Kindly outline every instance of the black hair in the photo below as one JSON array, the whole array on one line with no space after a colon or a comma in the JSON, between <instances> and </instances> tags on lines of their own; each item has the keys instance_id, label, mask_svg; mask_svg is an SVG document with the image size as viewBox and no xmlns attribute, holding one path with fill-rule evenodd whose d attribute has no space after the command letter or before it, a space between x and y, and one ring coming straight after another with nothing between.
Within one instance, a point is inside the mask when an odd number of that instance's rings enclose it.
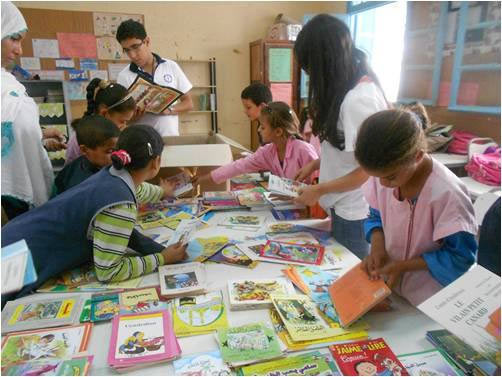
<instances>
[{"instance_id":1,"label":"black hair","mask_svg":"<svg viewBox=\"0 0 502 377\"><path fill-rule=\"evenodd\" d=\"M143 40L147 37L146 31L143 25L139 22L132 20L134 19L130 19L122 22L119 26L116 33L116 38L119 43L123 41L131 38L135 38Z\"/></svg>"},{"instance_id":2,"label":"black hair","mask_svg":"<svg viewBox=\"0 0 502 377\"><path fill-rule=\"evenodd\" d=\"M93 149L106 143L107 140L119 136L120 132L119 128L111 121L100 115L94 114L92 115L85 116L72 124L75 129L78 145L84 145L89 148Z\"/></svg>"},{"instance_id":3,"label":"black hair","mask_svg":"<svg viewBox=\"0 0 502 377\"><path fill-rule=\"evenodd\" d=\"M380 87L379 81L367 62L367 58L364 52L356 48L350 34L350 30L344 22L327 14L320 14L311 19L302 29L298 35L294 47L294 52L299 66L309 74L308 104L313 124L312 128L314 135L318 135L321 141L327 140L335 147L341 150L345 148L344 133L337 128L341 105L348 91L354 88L362 77L367 75Z\"/></svg>"},{"instance_id":4,"label":"black hair","mask_svg":"<svg viewBox=\"0 0 502 377\"><path fill-rule=\"evenodd\" d=\"M100 105L104 105L108 108L110 112L122 112L134 110L136 105L133 96L122 102L128 94L127 89L123 86L121 84L108 82L99 78L94 78L88 85L86 89L87 109L84 115L90 115L98 112Z\"/></svg>"},{"instance_id":5,"label":"black hair","mask_svg":"<svg viewBox=\"0 0 502 377\"><path fill-rule=\"evenodd\" d=\"M427 112L424 106L421 102L417 102L415 101L403 106L403 108L412 112L416 114L420 120L421 121L422 129L425 130L431 126L431 122Z\"/></svg>"},{"instance_id":6,"label":"black hair","mask_svg":"<svg viewBox=\"0 0 502 377\"><path fill-rule=\"evenodd\" d=\"M248 99L252 101L257 107L262 103L266 104L272 101L272 94L270 89L265 85L261 83L253 83L246 87L241 93L241 99Z\"/></svg>"},{"instance_id":7,"label":"black hair","mask_svg":"<svg viewBox=\"0 0 502 377\"><path fill-rule=\"evenodd\" d=\"M272 129L282 129L286 137L292 136L298 139L303 140L303 139L298 132L299 122L298 118L293 110L285 102L279 101L271 102L261 109L261 117L266 118Z\"/></svg>"},{"instance_id":8,"label":"black hair","mask_svg":"<svg viewBox=\"0 0 502 377\"><path fill-rule=\"evenodd\" d=\"M305 107L300 111L299 116L299 131L302 135L304 133L305 125L307 121L309 118L309 108L307 107Z\"/></svg>"},{"instance_id":9,"label":"black hair","mask_svg":"<svg viewBox=\"0 0 502 377\"><path fill-rule=\"evenodd\" d=\"M117 169L121 169L125 167L128 171L134 170L138 170L146 167L151 160L161 155L164 144L162 138L156 130L150 126L146 125L134 125L126 128L120 135L117 144L117 150L124 150L129 154L131 161L125 165L123 161L117 156L112 154L111 158L113 166Z\"/></svg>"}]
</instances>

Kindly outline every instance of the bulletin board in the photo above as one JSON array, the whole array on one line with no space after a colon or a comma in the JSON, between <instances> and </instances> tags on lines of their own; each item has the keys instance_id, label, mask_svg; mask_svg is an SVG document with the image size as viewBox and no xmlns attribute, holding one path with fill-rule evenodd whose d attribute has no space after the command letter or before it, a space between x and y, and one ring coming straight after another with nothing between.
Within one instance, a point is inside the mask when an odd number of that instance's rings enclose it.
<instances>
[{"instance_id":1,"label":"bulletin board","mask_svg":"<svg viewBox=\"0 0 502 377\"><path fill-rule=\"evenodd\" d=\"M28 25L28 31L22 43L23 55L20 65L31 73L39 74L42 79L62 79L70 81L68 86L72 88L70 100L72 117L77 118L81 116L87 107L87 101L82 98L82 86L85 94L85 87L94 76L114 80L110 73L116 73L129 63L129 59L123 55L122 50L115 38L115 33L118 26L122 21L131 18L144 24L144 15L136 14L92 12L36 9L19 7ZM65 69L61 65L73 66Z\"/></svg>"}]
</instances>

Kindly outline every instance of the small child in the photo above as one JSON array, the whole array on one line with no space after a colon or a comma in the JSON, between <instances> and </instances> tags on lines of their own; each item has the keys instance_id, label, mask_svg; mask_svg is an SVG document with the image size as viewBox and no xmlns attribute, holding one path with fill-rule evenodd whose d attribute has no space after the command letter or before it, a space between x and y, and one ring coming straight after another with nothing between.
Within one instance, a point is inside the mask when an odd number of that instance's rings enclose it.
<instances>
[{"instance_id":1,"label":"small child","mask_svg":"<svg viewBox=\"0 0 502 377\"><path fill-rule=\"evenodd\" d=\"M186 257L186 247L178 243L166 248L135 230L137 211L137 203L135 197L136 188L143 182L156 176L160 168L160 158L163 148L163 140L153 128L145 125L134 125L126 129L119 137L117 145L119 150L112 153L113 166L104 168L80 184L27 213L17 217L2 227L2 248L24 238L31 252L38 278L36 282L26 286L19 292L8 297L2 296L2 301L25 296L51 278L80 265L93 261L98 281L109 282L116 282L134 278L153 272L161 265L179 262ZM127 255L126 248L139 252L139 256Z\"/></svg>"},{"instance_id":2,"label":"small child","mask_svg":"<svg viewBox=\"0 0 502 377\"><path fill-rule=\"evenodd\" d=\"M83 116L98 114L113 122L121 131L126 127L128 122L132 119L135 114L136 109L136 105L133 97L129 96L126 88L119 84L106 81L99 78L94 78L89 84L86 89L87 93L87 109ZM67 165L78 157L82 155L75 133L69 139L66 155L65 165ZM78 119L72 122L74 129L80 120Z\"/></svg>"},{"instance_id":3,"label":"small child","mask_svg":"<svg viewBox=\"0 0 502 377\"><path fill-rule=\"evenodd\" d=\"M114 122L100 115L89 115L82 118L74 126L76 133L76 138L82 155L66 166L58 174L55 180L56 193L60 194L85 180L96 173L103 168L112 164L111 155L115 148L118 138L120 134L120 130ZM145 182L137 186L136 198L139 203L156 202L164 198L172 196L174 185L161 178L159 187Z\"/></svg>"},{"instance_id":4,"label":"small child","mask_svg":"<svg viewBox=\"0 0 502 377\"><path fill-rule=\"evenodd\" d=\"M255 121L259 121L261 110L265 107L267 103L272 102L272 94L269 88L265 85L261 83L253 83L245 88L241 93L241 99L244 109L245 114L249 118L251 122ZM258 137L260 145L263 145L263 141L259 132L258 133Z\"/></svg>"},{"instance_id":5,"label":"small child","mask_svg":"<svg viewBox=\"0 0 502 377\"><path fill-rule=\"evenodd\" d=\"M314 148L319 156L321 153L321 145L319 137L313 134L312 125L313 120L310 116L308 107L304 107L300 113L300 133L305 141L309 142Z\"/></svg>"},{"instance_id":6,"label":"small child","mask_svg":"<svg viewBox=\"0 0 502 377\"><path fill-rule=\"evenodd\" d=\"M362 188L370 207L369 216L365 223L366 238L371 244L371 254L363 260L362 265L372 279L386 278L388 285L414 305L418 305L466 272L475 261L477 247L475 237L477 230L473 207L466 188L459 178L444 166L426 153L426 143L422 122L423 116L404 110L385 110L370 116L363 122L356 140L355 156L362 168L370 177Z\"/></svg>"},{"instance_id":7,"label":"small child","mask_svg":"<svg viewBox=\"0 0 502 377\"><path fill-rule=\"evenodd\" d=\"M263 143L269 143L262 146L253 154L216 169L210 173L195 179L196 184L210 180L215 183L221 183L228 179L241 174L262 171L268 171L277 176L293 179L297 171L309 162L318 158L317 154L312 146L301 139L298 133L298 118L285 102L271 102L261 110L259 131L263 139Z\"/></svg>"}]
</instances>

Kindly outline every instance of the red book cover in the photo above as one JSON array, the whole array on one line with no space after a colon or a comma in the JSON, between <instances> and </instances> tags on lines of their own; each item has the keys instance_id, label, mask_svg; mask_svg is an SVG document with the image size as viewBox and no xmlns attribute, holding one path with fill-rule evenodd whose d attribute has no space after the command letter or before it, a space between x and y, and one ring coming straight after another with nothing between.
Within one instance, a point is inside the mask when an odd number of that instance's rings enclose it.
<instances>
[{"instance_id":1,"label":"red book cover","mask_svg":"<svg viewBox=\"0 0 502 377\"><path fill-rule=\"evenodd\" d=\"M378 337L377 339L341 344L337 344L330 346L330 350L342 374L348 376L368 375L379 376L407 376L409 375L404 367L383 339Z\"/></svg>"}]
</instances>

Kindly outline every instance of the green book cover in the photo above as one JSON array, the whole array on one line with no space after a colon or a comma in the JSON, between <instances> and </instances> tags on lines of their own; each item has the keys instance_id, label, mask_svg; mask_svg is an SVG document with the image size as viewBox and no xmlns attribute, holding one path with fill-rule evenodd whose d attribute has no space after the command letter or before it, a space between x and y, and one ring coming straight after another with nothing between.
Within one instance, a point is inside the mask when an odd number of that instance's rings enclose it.
<instances>
[{"instance_id":1,"label":"green book cover","mask_svg":"<svg viewBox=\"0 0 502 377\"><path fill-rule=\"evenodd\" d=\"M80 323L87 322L91 321L90 320L91 305L92 301L93 300L89 299L85 301L80 317Z\"/></svg>"},{"instance_id":2,"label":"green book cover","mask_svg":"<svg viewBox=\"0 0 502 377\"><path fill-rule=\"evenodd\" d=\"M82 376L87 375L87 371L89 367L90 360L86 356L81 358L76 358L68 360L64 360L60 365L57 371L56 375L61 376ZM91 358L92 361L92 357Z\"/></svg>"},{"instance_id":3,"label":"green book cover","mask_svg":"<svg viewBox=\"0 0 502 377\"><path fill-rule=\"evenodd\" d=\"M262 323L255 323L242 326L219 329L217 335L218 341L224 361L231 363L236 363L255 360L264 360L278 357L282 354L278 340L273 330Z\"/></svg>"}]
</instances>

